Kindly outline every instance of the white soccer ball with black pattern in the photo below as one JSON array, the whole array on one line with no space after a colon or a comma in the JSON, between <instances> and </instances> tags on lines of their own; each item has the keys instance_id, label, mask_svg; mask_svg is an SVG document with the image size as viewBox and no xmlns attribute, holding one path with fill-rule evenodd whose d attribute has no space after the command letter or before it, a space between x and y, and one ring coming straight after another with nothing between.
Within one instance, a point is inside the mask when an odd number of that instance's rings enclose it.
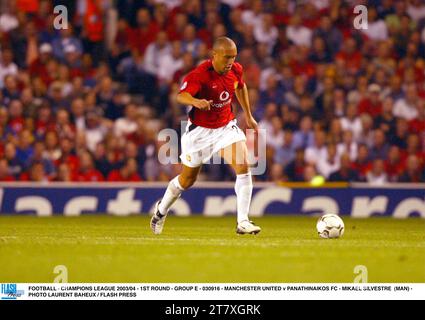
<instances>
[{"instance_id":1,"label":"white soccer ball with black pattern","mask_svg":"<svg viewBox=\"0 0 425 320\"><path fill-rule=\"evenodd\" d=\"M333 214L327 214L320 217L316 225L319 236L322 238L330 239L331 238L337 238L341 237L344 233L344 223L342 219L337 215Z\"/></svg>"}]
</instances>

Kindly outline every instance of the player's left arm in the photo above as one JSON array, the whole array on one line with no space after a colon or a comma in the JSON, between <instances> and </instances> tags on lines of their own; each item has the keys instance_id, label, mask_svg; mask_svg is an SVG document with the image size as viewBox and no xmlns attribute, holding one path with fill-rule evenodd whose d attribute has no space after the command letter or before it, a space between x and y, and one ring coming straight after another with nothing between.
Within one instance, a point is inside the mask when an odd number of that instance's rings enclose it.
<instances>
[{"instance_id":1,"label":"player's left arm","mask_svg":"<svg viewBox=\"0 0 425 320\"><path fill-rule=\"evenodd\" d=\"M237 87L235 90L235 94L240 104L244 111L245 115L246 122L249 129L250 128L256 130L258 129L258 125L252 114L249 101L248 90L245 82L241 87Z\"/></svg>"}]
</instances>

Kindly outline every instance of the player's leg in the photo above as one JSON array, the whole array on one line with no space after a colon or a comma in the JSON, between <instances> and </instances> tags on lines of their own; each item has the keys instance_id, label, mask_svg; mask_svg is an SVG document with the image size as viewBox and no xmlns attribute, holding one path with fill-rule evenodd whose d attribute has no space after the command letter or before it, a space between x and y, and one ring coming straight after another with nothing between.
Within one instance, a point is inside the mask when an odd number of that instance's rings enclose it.
<instances>
[{"instance_id":1,"label":"player's leg","mask_svg":"<svg viewBox=\"0 0 425 320\"><path fill-rule=\"evenodd\" d=\"M249 210L251 199L253 186L251 173L249 169L247 154L247 147L245 141L239 141L222 149L220 154L231 167L232 167L236 174L235 191L237 198L237 220L238 224L237 229L237 233L244 234L250 233L251 234L256 234L261 231L261 228L253 224L249 219Z\"/></svg>"},{"instance_id":2,"label":"player's leg","mask_svg":"<svg viewBox=\"0 0 425 320\"><path fill-rule=\"evenodd\" d=\"M183 165L182 173L170 181L166 191L158 207L159 211L162 215L166 215L169 209L172 205L180 196L183 191L189 188L194 184L196 180L201 167L196 167L194 168Z\"/></svg>"},{"instance_id":3,"label":"player's leg","mask_svg":"<svg viewBox=\"0 0 425 320\"><path fill-rule=\"evenodd\" d=\"M156 203L153 215L151 221L151 227L152 231L156 234L160 234L162 232L167 214L169 209L176 200L180 197L182 192L190 187L194 184L196 180L201 167L189 167L183 164L183 168L181 173L169 182L167 188L163 197L160 201Z\"/></svg>"}]
</instances>

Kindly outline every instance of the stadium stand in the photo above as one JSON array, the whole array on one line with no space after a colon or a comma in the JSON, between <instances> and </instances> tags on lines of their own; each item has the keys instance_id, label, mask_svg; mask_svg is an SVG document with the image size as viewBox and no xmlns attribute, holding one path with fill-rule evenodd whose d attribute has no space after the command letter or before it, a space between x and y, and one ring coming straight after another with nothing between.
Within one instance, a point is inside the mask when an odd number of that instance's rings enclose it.
<instances>
[{"instance_id":1,"label":"stadium stand","mask_svg":"<svg viewBox=\"0 0 425 320\"><path fill-rule=\"evenodd\" d=\"M379 186L387 182L425 182L425 4L420 0L384 0L358 1L324 0L297 1L285 0L264 1L258 0L152 0L148 1L104 0L51 1L47 0L4 0L0 6L0 181L73 181L88 182L111 181L168 181L176 175L178 165L160 165L156 155L162 143L156 135L164 127L180 131L181 121L186 119L187 108L177 105L174 98L179 89L182 77L201 61L207 59L214 39L225 34L237 43L254 114L261 128L266 129L268 171L254 179L265 181L304 181L319 173L330 181L365 181ZM206 165L201 176L205 180L233 180L226 165ZM356 30L353 26L354 4L366 4L368 8L368 30ZM64 4L68 10L68 29L54 29L53 7ZM239 125L244 129L243 113L236 108Z\"/></svg>"}]
</instances>

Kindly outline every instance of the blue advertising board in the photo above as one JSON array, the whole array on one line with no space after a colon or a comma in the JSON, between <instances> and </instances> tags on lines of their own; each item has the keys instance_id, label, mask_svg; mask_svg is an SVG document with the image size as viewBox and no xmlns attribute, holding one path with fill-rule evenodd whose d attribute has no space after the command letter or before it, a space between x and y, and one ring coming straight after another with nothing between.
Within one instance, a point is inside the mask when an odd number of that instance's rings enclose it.
<instances>
[{"instance_id":1,"label":"blue advertising board","mask_svg":"<svg viewBox=\"0 0 425 320\"><path fill-rule=\"evenodd\" d=\"M425 185L400 186L395 185L383 188L373 188L363 185L358 185L345 188L310 188L306 187L290 188L267 184L255 184L251 205L251 216L274 215L317 215L325 213L332 213L362 218L373 216L392 216L397 218L418 217L425 218ZM17 214L31 214L41 216L59 215L76 216L83 214L100 214L129 215L150 212L156 201L161 198L166 188L166 184L103 184L94 186L86 184L53 185L25 184L0 184L0 215ZM236 206L236 197L232 185L227 184L223 185L215 184L201 184L184 192L181 198L177 200L173 207L174 214L184 216L195 214L202 214L208 216L221 216L229 214L235 214Z\"/></svg>"}]
</instances>

